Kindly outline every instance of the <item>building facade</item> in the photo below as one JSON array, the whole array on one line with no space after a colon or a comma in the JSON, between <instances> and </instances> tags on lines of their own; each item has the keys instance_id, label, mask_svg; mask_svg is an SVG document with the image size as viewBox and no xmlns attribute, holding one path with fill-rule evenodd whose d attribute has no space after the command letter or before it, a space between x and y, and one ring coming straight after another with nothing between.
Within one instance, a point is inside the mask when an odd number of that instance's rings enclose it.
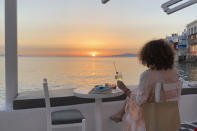
<instances>
[{"instance_id":1,"label":"building facade","mask_svg":"<svg viewBox=\"0 0 197 131\"><path fill-rule=\"evenodd\" d=\"M175 61L180 61L178 62L185 61L186 61L188 54L189 56L189 51L188 36L186 28L181 34L172 34L171 36L167 36L166 39L175 51L176 55L175 56Z\"/></svg>"},{"instance_id":2,"label":"building facade","mask_svg":"<svg viewBox=\"0 0 197 131\"><path fill-rule=\"evenodd\" d=\"M190 54L195 55L197 55L197 20L196 20L192 22L187 25L187 29L188 37L189 48Z\"/></svg>"},{"instance_id":3,"label":"building facade","mask_svg":"<svg viewBox=\"0 0 197 131\"><path fill-rule=\"evenodd\" d=\"M179 37L177 33L174 33L176 34L172 34L171 36L166 36L166 39L172 47L173 49L178 50L178 41Z\"/></svg>"},{"instance_id":4,"label":"building facade","mask_svg":"<svg viewBox=\"0 0 197 131\"><path fill-rule=\"evenodd\" d=\"M174 49L180 51L178 50L183 50L186 54L186 50L187 52L189 47L188 40L187 30L185 29L180 35L176 33L171 35L172 36L167 36L166 39Z\"/></svg>"}]
</instances>

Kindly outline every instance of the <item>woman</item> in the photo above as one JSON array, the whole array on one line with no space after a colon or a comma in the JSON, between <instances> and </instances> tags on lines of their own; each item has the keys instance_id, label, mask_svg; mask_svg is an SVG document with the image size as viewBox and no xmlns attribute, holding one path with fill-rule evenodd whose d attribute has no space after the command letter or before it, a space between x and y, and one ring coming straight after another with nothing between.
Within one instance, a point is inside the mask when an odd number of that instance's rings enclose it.
<instances>
[{"instance_id":1,"label":"woman","mask_svg":"<svg viewBox=\"0 0 197 131\"><path fill-rule=\"evenodd\" d=\"M146 131L144 119L142 112L142 105L145 103L150 102L154 102L154 90L157 82L161 82L167 84L179 83L179 75L177 71L174 67L174 52L170 45L164 40L162 39L158 39L160 40L155 40L151 41L144 45L144 46L141 50L139 55L139 59L142 64L148 67L148 70L144 71L141 75L139 84L138 89L133 89L135 90L131 91L126 87L122 81L118 81L117 83L118 87L124 91L127 95L126 103L121 111L111 117L111 119L117 122L117 121L121 121L123 116L126 111L126 122L124 127L124 131ZM178 90L172 90L169 92L165 92L165 96L167 97L167 100L179 100L179 96L180 98L182 84L176 84L177 88L176 89Z\"/></svg>"}]
</instances>

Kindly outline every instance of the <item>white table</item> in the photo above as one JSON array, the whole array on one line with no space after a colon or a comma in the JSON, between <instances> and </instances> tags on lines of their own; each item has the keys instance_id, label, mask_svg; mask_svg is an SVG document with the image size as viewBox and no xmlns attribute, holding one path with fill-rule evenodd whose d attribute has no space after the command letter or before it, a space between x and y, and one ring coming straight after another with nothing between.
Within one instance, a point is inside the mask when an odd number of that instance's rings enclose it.
<instances>
[{"instance_id":1,"label":"white table","mask_svg":"<svg viewBox=\"0 0 197 131\"><path fill-rule=\"evenodd\" d=\"M89 92L90 92L92 88L76 88L78 89L74 89L74 95L77 97L84 98L95 99L95 117L96 127L96 131L103 131L102 128L102 110L101 112L102 106L102 98L107 98L119 96L123 94L124 92L118 89L113 89L112 92L105 94L89 94Z\"/></svg>"}]
</instances>

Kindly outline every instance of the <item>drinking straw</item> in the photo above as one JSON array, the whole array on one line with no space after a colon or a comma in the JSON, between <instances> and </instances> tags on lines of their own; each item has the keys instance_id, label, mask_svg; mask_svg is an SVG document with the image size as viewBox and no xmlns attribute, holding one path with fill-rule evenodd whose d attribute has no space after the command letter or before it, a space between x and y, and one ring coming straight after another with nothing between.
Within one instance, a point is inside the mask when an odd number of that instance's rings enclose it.
<instances>
[{"instance_id":1,"label":"drinking straw","mask_svg":"<svg viewBox=\"0 0 197 131\"><path fill-rule=\"evenodd\" d=\"M116 72L117 75L118 73L115 62L113 62L114 67Z\"/></svg>"}]
</instances>

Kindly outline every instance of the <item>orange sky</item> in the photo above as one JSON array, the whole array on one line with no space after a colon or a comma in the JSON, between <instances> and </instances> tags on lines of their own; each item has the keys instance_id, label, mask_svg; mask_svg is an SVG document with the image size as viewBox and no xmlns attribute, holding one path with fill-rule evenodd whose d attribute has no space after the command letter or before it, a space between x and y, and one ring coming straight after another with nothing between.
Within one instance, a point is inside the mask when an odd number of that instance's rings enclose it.
<instances>
[{"instance_id":1,"label":"orange sky","mask_svg":"<svg viewBox=\"0 0 197 131\"><path fill-rule=\"evenodd\" d=\"M77 1L69 0L61 0L57 1L41 0L37 1L33 0L20 0L18 3L18 51L20 55L35 56L87 56L91 56L92 52L96 52L96 56L102 56L127 53L138 53L139 49L149 40L160 38L165 38L166 35L183 31L186 25L190 22L196 19L196 13L194 13L196 8L188 8L173 14L174 15L167 15L162 11L160 5L164 2L161 0L147 2L147 0L135 1L130 0L110 1L107 5L102 5L99 0L88 0L84 1L76 0ZM4 6L3 0L0 0L0 29L4 29L4 25L2 21L4 21L4 17L3 13L4 9L3 4ZM4 30L0 30L0 54L4 53ZM141 4L146 3L148 4Z\"/></svg>"},{"instance_id":2,"label":"orange sky","mask_svg":"<svg viewBox=\"0 0 197 131\"><path fill-rule=\"evenodd\" d=\"M36 30L33 28L27 28L21 27L19 30L19 53L23 55L34 55L49 56L53 55L58 56L63 56L67 55L72 56L91 56L91 52L96 52L96 56L102 56L126 53L137 53L146 36L144 36L144 39L139 39L145 34L141 33L141 37L137 36L137 31L132 30L130 31L126 28L101 26L100 29L98 26L92 27L88 25L83 26L81 25L77 25L71 28L71 29L65 25L57 26L48 28L46 33L46 28L40 27ZM133 31L136 33L134 35Z\"/></svg>"}]
</instances>

